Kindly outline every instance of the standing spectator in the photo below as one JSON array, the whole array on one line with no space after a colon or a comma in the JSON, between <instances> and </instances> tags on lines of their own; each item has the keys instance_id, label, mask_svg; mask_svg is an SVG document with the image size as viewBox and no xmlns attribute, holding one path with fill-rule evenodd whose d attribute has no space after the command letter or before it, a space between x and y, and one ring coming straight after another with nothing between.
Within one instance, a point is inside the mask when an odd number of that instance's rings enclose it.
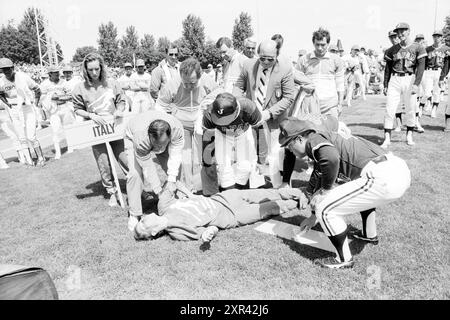
<instances>
[{"instance_id":1,"label":"standing spectator","mask_svg":"<svg viewBox=\"0 0 450 320\"><path fill-rule=\"evenodd\" d=\"M194 58L188 58L181 63L180 68L180 79L174 79L167 83L161 90L155 105L155 109L171 114L182 123L184 130L184 148L182 158L182 171L185 185L191 190L200 191L196 182L200 182L200 177L202 153L202 136L203 132L201 123L203 115L203 106L206 101L212 102L217 94L212 92L219 87L208 75L202 74L202 70L199 61ZM198 176L198 180L194 179Z\"/></svg>"},{"instance_id":2,"label":"standing spectator","mask_svg":"<svg viewBox=\"0 0 450 320\"><path fill-rule=\"evenodd\" d=\"M222 58L228 62L224 70L223 76L224 80L224 85L223 87L225 91L231 93L233 89L233 87L240 75L242 70L244 61L248 59L248 58L234 49L231 39L226 37L222 37L217 41L216 46L220 51Z\"/></svg>"},{"instance_id":3,"label":"standing spectator","mask_svg":"<svg viewBox=\"0 0 450 320\"><path fill-rule=\"evenodd\" d=\"M329 114L337 118L342 108L342 104L344 95L344 63L342 59L336 55L332 55L327 51L330 41L330 33L326 30L321 28L314 32L312 39L315 49L314 51L305 55L299 62L299 70L309 77L313 82L315 87L315 91L318 97L322 114Z\"/></svg>"},{"instance_id":4,"label":"standing spectator","mask_svg":"<svg viewBox=\"0 0 450 320\"><path fill-rule=\"evenodd\" d=\"M133 101L133 100L135 93L132 89L133 83L133 77L132 79L133 71L133 67L131 63L127 62L124 65L124 67L125 73L121 76L118 78L118 82L124 92L126 100L126 110L130 112Z\"/></svg>"},{"instance_id":5,"label":"standing spectator","mask_svg":"<svg viewBox=\"0 0 450 320\"><path fill-rule=\"evenodd\" d=\"M150 91L151 75L145 72L145 63L142 59L138 59L136 63L137 72L130 77L132 82L132 89L134 93L132 101L133 101L131 108L131 113L141 113L152 109L154 105L154 101L150 95Z\"/></svg>"},{"instance_id":6,"label":"standing spectator","mask_svg":"<svg viewBox=\"0 0 450 320\"><path fill-rule=\"evenodd\" d=\"M216 73L214 69L212 64L208 64L207 68L205 72L206 75L210 76L213 81L216 81Z\"/></svg>"},{"instance_id":7,"label":"standing spectator","mask_svg":"<svg viewBox=\"0 0 450 320\"><path fill-rule=\"evenodd\" d=\"M74 89L72 93L72 97L76 114L86 119L90 119L99 125L106 125L107 123L104 117L112 116L116 119L122 117L125 110L125 100L123 92L118 83L114 80L107 77L106 67L102 56L96 53L90 53L84 59L82 65L84 82L78 84ZM93 145L92 148L93 154L97 164L103 185L110 196L109 202L109 206L117 206L117 186L113 183L111 164L108 157L107 149L105 144ZM124 141L121 140L109 142L121 169L126 173L128 171L127 160L124 148Z\"/></svg>"},{"instance_id":8,"label":"standing spectator","mask_svg":"<svg viewBox=\"0 0 450 320\"><path fill-rule=\"evenodd\" d=\"M173 80L180 80L179 69L180 65L178 59L178 48L174 47L170 47L166 49L166 58L161 61L156 68L152 70L151 77L150 94L155 101L157 100L159 92L166 83Z\"/></svg>"},{"instance_id":9,"label":"standing spectator","mask_svg":"<svg viewBox=\"0 0 450 320\"><path fill-rule=\"evenodd\" d=\"M12 120L18 134L21 145L21 151L28 165L33 165L29 147L29 143L33 147L38 158L36 165L41 166L45 165L45 158L42 151L41 146L36 136L36 125L37 123L35 109L35 102L39 100L41 93L38 84L31 79L28 75L20 71L15 72L13 62L7 58L0 58L0 67L1 71L4 75L0 80L0 99L8 106Z\"/></svg>"},{"instance_id":10,"label":"standing spectator","mask_svg":"<svg viewBox=\"0 0 450 320\"><path fill-rule=\"evenodd\" d=\"M257 43L255 39L253 37L249 37L244 40L244 47L243 54L247 57L251 59L255 58L256 48Z\"/></svg>"},{"instance_id":11,"label":"standing spectator","mask_svg":"<svg viewBox=\"0 0 450 320\"><path fill-rule=\"evenodd\" d=\"M288 110L291 106L294 100L296 93L291 63L277 60L278 56L277 43L272 40L265 40L259 45L258 50L259 59L255 60L249 60L244 63L243 70L234 87L233 93L236 97L245 96L254 102L262 114L262 120L254 127L257 131L258 157L259 163L263 165L269 164L269 173L273 187L277 189L282 183L280 175L282 168L284 152L280 147L278 142L279 126L280 121L287 117Z\"/></svg>"}]
</instances>

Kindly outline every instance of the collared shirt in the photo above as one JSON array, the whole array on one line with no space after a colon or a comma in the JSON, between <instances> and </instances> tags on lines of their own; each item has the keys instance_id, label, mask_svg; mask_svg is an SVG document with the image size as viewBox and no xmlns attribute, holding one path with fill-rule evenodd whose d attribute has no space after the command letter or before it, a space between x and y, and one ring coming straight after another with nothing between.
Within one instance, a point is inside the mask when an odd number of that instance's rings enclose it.
<instances>
[{"instance_id":1,"label":"collared shirt","mask_svg":"<svg viewBox=\"0 0 450 320\"><path fill-rule=\"evenodd\" d=\"M338 97L337 92L344 92L344 72L345 68L343 60L338 55L327 52L322 58L317 57L314 52L312 52L307 54L300 59L300 63L297 67L298 69L311 79L314 84L316 93L319 99L321 113L326 113L332 108L337 106L338 102Z\"/></svg>"},{"instance_id":2,"label":"collared shirt","mask_svg":"<svg viewBox=\"0 0 450 320\"><path fill-rule=\"evenodd\" d=\"M136 158L143 168L145 165L146 161L153 161L151 157L153 149L148 133L149 125L156 120L163 120L167 122L171 129L170 141L168 147L167 145L169 156L167 167L167 173L169 181L176 181L176 179L182 158L182 151L184 144L184 133L182 124L173 116L160 111L151 110L140 114L129 121L127 127L125 134L125 145L132 143Z\"/></svg>"},{"instance_id":3,"label":"collared shirt","mask_svg":"<svg viewBox=\"0 0 450 320\"><path fill-rule=\"evenodd\" d=\"M233 88L235 83L239 77L241 73L243 66L244 61L245 61L250 58L248 58L244 55L238 52L237 51L225 68L223 77L224 79L224 90L227 92L232 93Z\"/></svg>"},{"instance_id":4,"label":"collared shirt","mask_svg":"<svg viewBox=\"0 0 450 320\"><path fill-rule=\"evenodd\" d=\"M156 100L158 97L159 91L169 82L175 80L180 80L179 68L180 64L178 62L175 66L171 66L164 58L159 64L152 72L151 75L150 92L152 97Z\"/></svg>"}]
</instances>

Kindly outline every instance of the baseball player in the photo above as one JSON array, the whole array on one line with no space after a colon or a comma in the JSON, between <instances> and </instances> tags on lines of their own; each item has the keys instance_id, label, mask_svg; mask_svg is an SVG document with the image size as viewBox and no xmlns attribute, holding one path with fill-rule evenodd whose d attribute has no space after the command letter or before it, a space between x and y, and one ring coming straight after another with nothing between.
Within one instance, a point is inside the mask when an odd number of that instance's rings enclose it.
<instances>
[{"instance_id":1,"label":"baseball player","mask_svg":"<svg viewBox=\"0 0 450 320\"><path fill-rule=\"evenodd\" d=\"M386 66L385 77L385 85L389 86L383 90L387 96L386 111L384 122L385 139L382 145L383 148L387 148L391 142L391 133L393 126L394 116L400 102L405 103L405 121L407 128L406 140L408 145L415 145L412 134L416 124L415 117L416 95L418 92L418 86L422 80L425 64L426 53L425 48L417 43L411 43L409 36L410 31L408 23L399 23L394 31L398 34L400 42L388 49L385 53Z\"/></svg>"},{"instance_id":2,"label":"baseball player","mask_svg":"<svg viewBox=\"0 0 450 320\"><path fill-rule=\"evenodd\" d=\"M132 100L131 113L141 113L152 109L154 102L153 98L150 95L150 89L151 75L145 72L145 61L139 58L136 62L136 66L137 72L131 75L130 79L131 81L131 89L134 93Z\"/></svg>"},{"instance_id":3,"label":"baseball player","mask_svg":"<svg viewBox=\"0 0 450 320\"><path fill-rule=\"evenodd\" d=\"M57 160L61 158L61 153L60 142L63 138L64 133L63 126L74 122L75 116L72 105L70 104L72 99L71 92L67 86L66 81L60 78L59 68L56 66L50 66L48 70L49 78L41 83L40 88L42 94L38 103L45 111L50 121L50 125L52 129L55 152L55 159Z\"/></svg>"},{"instance_id":4,"label":"baseball player","mask_svg":"<svg viewBox=\"0 0 450 320\"><path fill-rule=\"evenodd\" d=\"M19 139L19 135L13 122L10 112L10 108L0 99L0 127L12 142L13 146L17 152L18 158L20 164L27 164L24 153L22 152L22 148L21 143ZM0 75L0 77L2 76L4 75Z\"/></svg>"},{"instance_id":5,"label":"baseball player","mask_svg":"<svg viewBox=\"0 0 450 320\"><path fill-rule=\"evenodd\" d=\"M423 109L428 99L432 98L431 118L436 118L436 111L440 101L440 86L442 69L444 65L444 61L446 56L446 52L450 50L445 44L441 45L441 42L443 34L441 30L436 30L433 34L433 45L426 47L427 56L425 60L425 70L423 80L424 93L421 101L420 102L420 108Z\"/></svg>"},{"instance_id":6,"label":"baseball player","mask_svg":"<svg viewBox=\"0 0 450 320\"><path fill-rule=\"evenodd\" d=\"M197 240L201 239L205 242L210 242L216 235L220 229L228 229L251 224L264 219L298 209L305 209L307 201L305 196L299 189L285 188L281 189L229 190L208 197L192 195L186 188L180 188L182 192L186 194L187 198L179 199L172 197L160 198L158 205L158 216L154 213L144 216L136 226L134 230L135 240L154 239L166 231L173 240Z\"/></svg>"},{"instance_id":7,"label":"baseball player","mask_svg":"<svg viewBox=\"0 0 450 320\"><path fill-rule=\"evenodd\" d=\"M33 104L38 101L41 93L38 85L26 74L20 71L16 72L12 60L5 58L0 58L0 67L5 77L0 78L0 99L8 106L12 121L18 134L21 145L21 151L28 165L33 165L29 147L30 143L35 151L38 158L36 163L37 167L45 165L45 159L39 142L36 136L36 114L33 108Z\"/></svg>"},{"instance_id":8,"label":"baseball player","mask_svg":"<svg viewBox=\"0 0 450 320\"><path fill-rule=\"evenodd\" d=\"M357 212L361 213L363 229L351 235L357 239L374 244L378 243L375 220L375 208L393 201L401 197L410 186L411 176L405 161L395 156L391 153L387 153L380 147L362 138L354 136L345 137L332 132L317 132L313 124L307 121L297 120L286 120L281 123L280 144L288 148L299 158L307 156L314 161L314 171L311 177L305 194L310 200L312 215L301 223L301 229L306 230L314 226L318 221L336 250L336 257L315 260L317 264L326 268L349 268L355 264L349 246L347 236L347 226L343 217ZM348 181L340 185L334 186L338 176Z\"/></svg>"},{"instance_id":9,"label":"baseball player","mask_svg":"<svg viewBox=\"0 0 450 320\"><path fill-rule=\"evenodd\" d=\"M256 169L257 158L256 149L251 126L256 125L261 119L261 113L254 102L246 98L241 98L237 99L230 93L224 92L219 94L203 115L203 127L206 129L215 129L215 157L217 162L218 180L221 191L234 188L243 189L248 187L248 183L252 170Z\"/></svg>"}]
</instances>

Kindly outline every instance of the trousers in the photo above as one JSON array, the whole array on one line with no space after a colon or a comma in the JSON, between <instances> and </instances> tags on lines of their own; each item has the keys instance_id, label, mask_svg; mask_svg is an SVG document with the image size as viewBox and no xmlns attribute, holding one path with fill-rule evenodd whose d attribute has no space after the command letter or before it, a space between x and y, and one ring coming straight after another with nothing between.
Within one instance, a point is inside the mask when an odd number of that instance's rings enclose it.
<instances>
[{"instance_id":1,"label":"trousers","mask_svg":"<svg viewBox=\"0 0 450 320\"><path fill-rule=\"evenodd\" d=\"M411 177L410 171L405 161L391 154L386 155L387 160L379 163L369 162L363 169L360 177L356 179L338 186L330 191L321 202L316 205L315 212L317 218L327 236L334 236L342 233L346 230L347 226L343 218L344 216L375 208L399 199L406 191L410 187Z\"/></svg>"},{"instance_id":2,"label":"trousers","mask_svg":"<svg viewBox=\"0 0 450 320\"><path fill-rule=\"evenodd\" d=\"M386 107L386 111L384 119L384 129L393 129L395 114L399 104L403 103L405 106L405 116L404 123L409 127L415 127L416 99L416 95L411 93L411 89L415 79L415 75L408 75L401 77L397 75L393 75L390 80L388 85Z\"/></svg>"},{"instance_id":3,"label":"trousers","mask_svg":"<svg viewBox=\"0 0 450 320\"><path fill-rule=\"evenodd\" d=\"M439 70L425 70L424 73L422 81L423 87L423 93L421 103L425 104L428 98L432 96L432 102L435 103L439 103L440 99L440 92L439 81L441 70L442 69L437 69Z\"/></svg>"}]
</instances>

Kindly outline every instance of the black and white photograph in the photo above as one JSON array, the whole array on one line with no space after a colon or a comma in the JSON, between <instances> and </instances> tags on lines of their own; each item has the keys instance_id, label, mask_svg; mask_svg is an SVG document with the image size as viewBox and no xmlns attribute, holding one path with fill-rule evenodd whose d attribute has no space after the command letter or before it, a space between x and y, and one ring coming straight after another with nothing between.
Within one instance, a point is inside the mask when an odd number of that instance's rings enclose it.
<instances>
[{"instance_id":1,"label":"black and white photograph","mask_svg":"<svg viewBox=\"0 0 450 320\"><path fill-rule=\"evenodd\" d=\"M336 1L256 0L129 1L85 0L0 0L0 300L138 300L179 301L178 305L167 305L167 319L249 317L274 320L281 308L270 305L270 301L355 300L449 300L450 160L450 2L446 0L340 0Z\"/></svg>"}]
</instances>

